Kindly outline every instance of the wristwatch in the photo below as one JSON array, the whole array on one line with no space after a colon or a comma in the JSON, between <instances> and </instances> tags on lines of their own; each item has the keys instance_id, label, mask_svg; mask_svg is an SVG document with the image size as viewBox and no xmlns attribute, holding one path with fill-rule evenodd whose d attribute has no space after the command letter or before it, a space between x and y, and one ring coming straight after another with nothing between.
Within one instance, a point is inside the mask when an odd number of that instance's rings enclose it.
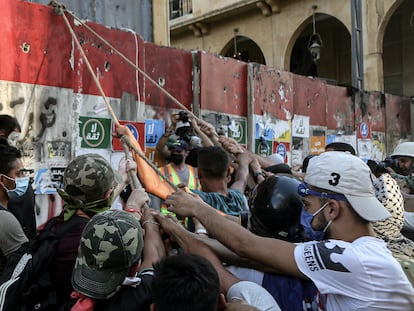
<instances>
[{"instance_id":1,"label":"wristwatch","mask_svg":"<svg viewBox=\"0 0 414 311\"><path fill-rule=\"evenodd\" d=\"M260 175L264 177L265 179L265 176L263 172L261 171L257 171L259 172L254 172L253 176L254 178L254 180L257 184L257 179L259 175L260 177Z\"/></svg>"}]
</instances>

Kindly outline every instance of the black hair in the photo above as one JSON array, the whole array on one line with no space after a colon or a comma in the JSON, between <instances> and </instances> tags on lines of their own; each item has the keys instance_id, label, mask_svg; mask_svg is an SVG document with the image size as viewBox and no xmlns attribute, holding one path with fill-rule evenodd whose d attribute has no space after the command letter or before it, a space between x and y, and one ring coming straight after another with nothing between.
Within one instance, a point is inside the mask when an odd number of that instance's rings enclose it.
<instances>
[{"instance_id":1,"label":"black hair","mask_svg":"<svg viewBox=\"0 0 414 311\"><path fill-rule=\"evenodd\" d=\"M318 155L311 154L311 155L306 156L303 161L302 164L302 172L305 173L306 173L308 165L309 165L309 160L314 157Z\"/></svg>"},{"instance_id":2,"label":"black hair","mask_svg":"<svg viewBox=\"0 0 414 311\"><path fill-rule=\"evenodd\" d=\"M21 154L19 150L14 147L8 145L0 144L0 174L3 174L8 175L13 168L14 168L15 162L17 159L21 158Z\"/></svg>"},{"instance_id":3,"label":"black hair","mask_svg":"<svg viewBox=\"0 0 414 311\"><path fill-rule=\"evenodd\" d=\"M227 172L229 165L229 158L226 152L222 147L218 146L211 146L207 147L202 147L198 149L197 159L198 161L198 169L203 171L203 176L206 176L208 178L223 178L227 176Z\"/></svg>"},{"instance_id":4,"label":"black hair","mask_svg":"<svg viewBox=\"0 0 414 311\"><path fill-rule=\"evenodd\" d=\"M152 285L153 299L159 311L167 311L171 310L178 311L213 311L217 310L220 292L220 283L218 275L213 265L206 259L197 255L187 254L181 254L165 257L154 265L154 275Z\"/></svg>"},{"instance_id":5,"label":"black hair","mask_svg":"<svg viewBox=\"0 0 414 311\"><path fill-rule=\"evenodd\" d=\"M16 129L18 129L19 133L21 130L21 128L16 118L9 115L3 114L1 115L0 116L0 130L4 131L6 136L7 136Z\"/></svg>"},{"instance_id":6,"label":"black hair","mask_svg":"<svg viewBox=\"0 0 414 311\"><path fill-rule=\"evenodd\" d=\"M325 146L325 152L327 149L331 149L335 151L339 151L348 152L352 154L352 155L356 155L356 151L355 150L350 144L342 142L333 142Z\"/></svg>"}]
</instances>

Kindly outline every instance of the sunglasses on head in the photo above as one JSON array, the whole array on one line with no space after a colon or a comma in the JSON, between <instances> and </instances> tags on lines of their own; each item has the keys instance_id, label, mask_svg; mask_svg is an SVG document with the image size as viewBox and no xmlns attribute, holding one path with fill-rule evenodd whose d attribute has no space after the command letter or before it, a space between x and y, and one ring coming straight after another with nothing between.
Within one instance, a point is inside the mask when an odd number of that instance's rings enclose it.
<instances>
[{"instance_id":1,"label":"sunglasses on head","mask_svg":"<svg viewBox=\"0 0 414 311\"><path fill-rule=\"evenodd\" d=\"M344 195L338 194L330 194L325 192L321 192L314 190L311 189L303 182L298 185L297 193L302 197L310 195L317 196L326 199L333 199L339 201L346 201L346 197Z\"/></svg>"}]
</instances>

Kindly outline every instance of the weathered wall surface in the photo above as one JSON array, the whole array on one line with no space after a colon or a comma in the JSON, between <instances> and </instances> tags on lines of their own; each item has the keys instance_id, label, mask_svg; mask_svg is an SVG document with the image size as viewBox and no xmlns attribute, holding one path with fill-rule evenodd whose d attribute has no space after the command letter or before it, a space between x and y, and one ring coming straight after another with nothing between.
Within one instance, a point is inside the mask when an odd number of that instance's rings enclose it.
<instances>
[{"instance_id":1,"label":"weathered wall surface","mask_svg":"<svg viewBox=\"0 0 414 311\"><path fill-rule=\"evenodd\" d=\"M322 81L299 76L267 66L228 59L204 52L173 49L146 42L139 36L131 32L112 29L90 22L90 26L150 77L154 80L154 84L84 27L73 22L73 17L67 16L117 118L132 129L150 159L157 161L154 150L157 141L163 133L165 125L170 123L170 112L180 108L156 86L161 86L188 108L248 148L264 154L279 152L288 164L298 164L309 153L320 153L327 142L344 141L351 143L363 158L383 159L399 141L410 139L410 99L375 92L361 93L347 88L328 85ZM63 19L47 6L10 0L5 2L0 26L0 44L4 53L0 54L0 113L15 115L23 127L20 139L26 168L33 170L34 184L37 195L38 224L61 210L61 204L54 187L59 187L65 166L76 155L91 152L102 154L116 169L123 154L118 142L111 137L113 125L109 111ZM17 14L23 18L16 20Z\"/></svg>"}]
</instances>

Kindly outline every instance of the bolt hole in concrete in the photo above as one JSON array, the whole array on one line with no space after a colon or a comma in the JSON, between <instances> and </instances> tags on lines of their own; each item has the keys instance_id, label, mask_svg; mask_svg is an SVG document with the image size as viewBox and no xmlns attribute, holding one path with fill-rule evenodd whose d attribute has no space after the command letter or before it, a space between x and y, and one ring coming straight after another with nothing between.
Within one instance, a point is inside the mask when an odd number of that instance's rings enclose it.
<instances>
[{"instance_id":1,"label":"bolt hole in concrete","mask_svg":"<svg viewBox=\"0 0 414 311\"><path fill-rule=\"evenodd\" d=\"M29 53L30 49L30 44L29 44L25 42L25 43L22 44L21 48L24 53Z\"/></svg>"},{"instance_id":2,"label":"bolt hole in concrete","mask_svg":"<svg viewBox=\"0 0 414 311\"><path fill-rule=\"evenodd\" d=\"M106 61L104 64L105 71L108 72L109 71L111 66L109 62Z\"/></svg>"},{"instance_id":3,"label":"bolt hole in concrete","mask_svg":"<svg viewBox=\"0 0 414 311\"><path fill-rule=\"evenodd\" d=\"M158 83L160 86L164 86L166 81L165 82L165 78L161 77L158 78Z\"/></svg>"}]
</instances>

